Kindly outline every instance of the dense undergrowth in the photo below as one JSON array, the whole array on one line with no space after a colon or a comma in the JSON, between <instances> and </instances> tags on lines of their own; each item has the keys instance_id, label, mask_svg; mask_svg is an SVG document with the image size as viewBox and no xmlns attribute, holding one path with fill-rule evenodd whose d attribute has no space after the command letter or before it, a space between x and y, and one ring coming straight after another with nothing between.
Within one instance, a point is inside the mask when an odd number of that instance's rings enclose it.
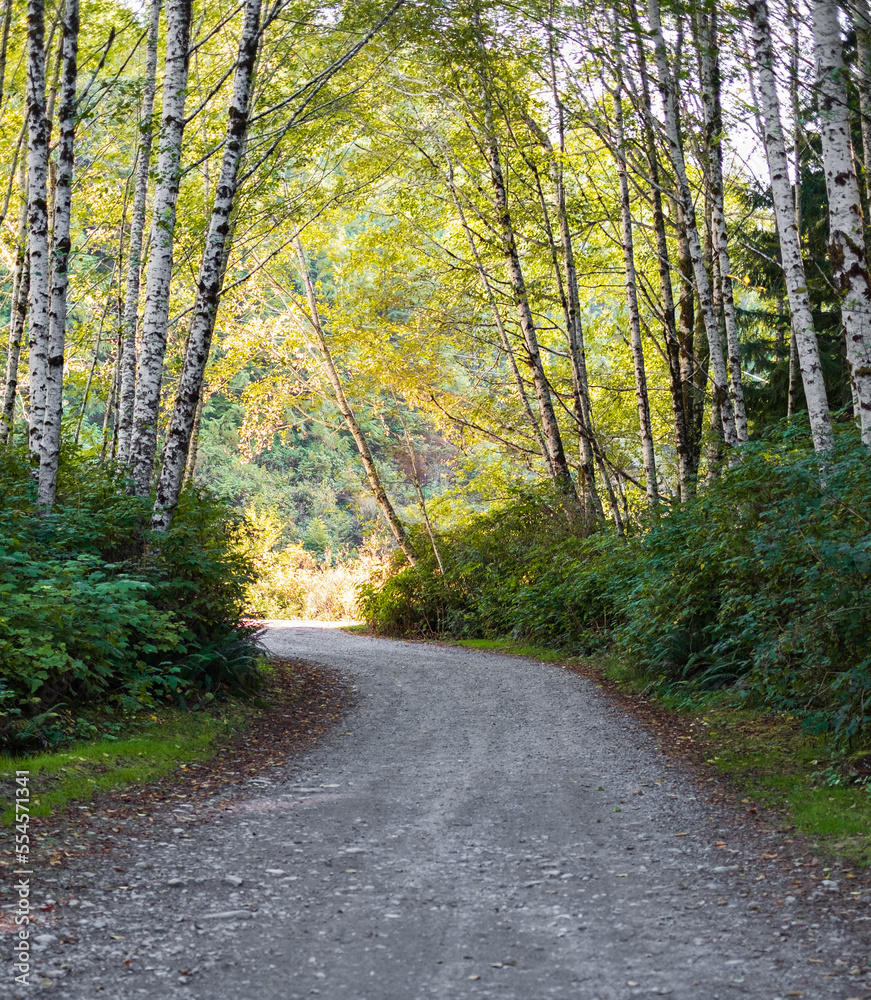
<instances>
[{"instance_id":1,"label":"dense undergrowth","mask_svg":"<svg viewBox=\"0 0 871 1000\"><path fill-rule=\"evenodd\" d=\"M0 461L0 748L11 752L109 733L120 715L160 701L205 704L225 692L251 690L258 684L256 630L244 623L246 592L254 577L252 561L241 541L243 519L201 489L184 492L171 531L159 536L148 531L150 505L127 494L123 479L110 469L69 453L61 468L56 509L44 515L36 508L34 484L24 454L5 452Z\"/></svg>"},{"instance_id":2,"label":"dense undergrowth","mask_svg":"<svg viewBox=\"0 0 871 1000\"><path fill-rule=\"evenodd\" d=\"M444 574L420 538L418 566L399 568L383 584L363 588L362 612L371 625L385 634L444 635L466 638L507 636L581 655L612 646L625 655L649 689L689 702L731 687L754 705L797 714L815 731L826 732L841 749L861 750L871 741L871 465L851 426L839 431L836 457L822 469L800 430L781 428L742 448L742 460L686 503L663 507L623 539L608 530L589 535L560 499L541 487L519 493L502 507L478 515L438 539Z\"/></svg>"}]
</instances>

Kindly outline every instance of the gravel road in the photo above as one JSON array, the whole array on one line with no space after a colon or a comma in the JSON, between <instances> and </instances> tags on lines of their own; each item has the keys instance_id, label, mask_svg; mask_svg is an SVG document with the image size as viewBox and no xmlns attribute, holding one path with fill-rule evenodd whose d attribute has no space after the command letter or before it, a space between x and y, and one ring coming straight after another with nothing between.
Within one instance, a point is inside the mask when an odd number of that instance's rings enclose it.
<instances>
[{"instance_id":1,"label":"gravel road","mask_svg":"<svg viewBox=\"0 0 871 1000\"><path fill-rule=\"evenodd\" d=\"M786 834L755 834L712 814L697 786L591 682L553 665L468 650L363 638L329 628L276 623L266 638L273 653L339 667L356 687L356 703L336 730L303 759L250 785L250 793L165 832L165 840L139 839L94 871L62 870L53 885L34 884L38 898L51 894L59 906L35 941L33 986L16 988L9 970L0 982L0 997L61 997L65 1000L190 997L199 1000L291 1000L320 996L326 1000L460 1000L490 997L506 1000L618 1000L667 996L682 1000L867 997L865 972L852 964L867 951L862 913L849 921L791 888L793 875L777 858ZM814 895L847 899L847 886L832 879Z\"/></svg>"}]
</instances>

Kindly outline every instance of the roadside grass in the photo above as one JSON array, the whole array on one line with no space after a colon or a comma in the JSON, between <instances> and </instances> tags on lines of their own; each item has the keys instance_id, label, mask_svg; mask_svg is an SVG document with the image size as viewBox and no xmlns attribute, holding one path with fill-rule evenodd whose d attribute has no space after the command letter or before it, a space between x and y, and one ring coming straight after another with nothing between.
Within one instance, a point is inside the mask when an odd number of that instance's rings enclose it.
<instances>
[{"instance_id":1,"label":"roadside grass","mask_svg":"<svg viewBox=\"0 0 871 1000\"><path fill-rule=\"evenodd\" d=\"M734 705L714 703L707 712L693 714L704 727L712 751L706 762L720 773L728 776L739 790L764 808L778 810L798 832L810 838L819 848L843 861L865 867L871 863L871 786L860 782L864 777L847 760L833 756L824 737L810 733L792 716L765 715Z\"/></svg>"},{"instance_id":2,"label":"roadside grass","mask_svg":"<svg viewBox=\"0 0 871 1000\"><path fill-rule=\"evenodd\" d=\"M18 770L29 772L31 793L30 814L35 817L45 817L75 801L83 804L89 802L97 792L144 783L165 775L181 766L212 757L218 747L245 725L255 703L229 702L207 711L191 711L176 707L163 706L127 720L116 737L77 741L57 750L13 757L0 755L0 787L13 784ZM0 825L11 826L14 820L14 809L8 806L0 816ZM15 801L8 794L5 801Z\"/></svg>"},{"instance_id":3,"label":"roadside grass","mask_svg":"<svg viewBox=\"0 0 871 1000\"><path fill-rule=\"evenodd\" d=\"M656 691L626 659L609 653L582 659L567 656L558 650L526 645L510 639L456 640L457 646L529 657L567 667L583 667L625 693L647 697L666 713L676 742L672 744L729 779L745 807L776 811L782 816L783 825L810 839L815 848L843 863L864 867L871 865L871 776L868 757L852 759L834 755L824 736L809 732L796 717L759 712L739 700L734 693L690 693L679 687Z\"/></svg>"}]
</instances>

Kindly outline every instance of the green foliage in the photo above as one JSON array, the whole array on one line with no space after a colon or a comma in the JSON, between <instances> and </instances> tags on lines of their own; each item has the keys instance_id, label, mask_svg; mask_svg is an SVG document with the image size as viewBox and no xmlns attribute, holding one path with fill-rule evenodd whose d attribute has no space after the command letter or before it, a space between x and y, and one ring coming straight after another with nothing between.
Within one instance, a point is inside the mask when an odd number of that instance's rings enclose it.
<instances>
[{"instance_id":1,"label":"green foliage","mask_svg":"<svg viewBox=\"0 0 871 1000\"><path fill-rule=\"evenodd\" d=\"M157 713L140 714L137 718L100 727L82 718L68 736L76 741L72 746L19 756L19 751L13 750L15 756L0 758L0 787L14 780L15 770L27 769L34 780L34 796L31 803L31 816L45 817L76 800L83 809L98 792L164 777L185 762L207 759L230 736L244 726L252 708L237 703L213 704L208 711L190 712L173 705L161 706ZM15 816L14 807L0 810L0 827L13 825Z\"/></svg>"},{"instance_id":2,"label":"green foliage","mask_svg":"<svg viewBox=\"0 0 871 1000\"><path fill-rule=\"evenodd\" d=\"M603 642L613 615L610 594L600 578L613 545L607 533L587 537L585 520L548 482L516 490L508 502L475 516L437 539L445 573L440 574L426 534L420 531L414 546L423 555L415 568L406 567L388 578L380 589L375 584L362 588L361 613L378 629L388 634L446 633L465 638L511 635L546 645L586 649L595 648Z\"/></svg>"},{"instance_id":3,"label":"green foliage","mask_svg":"<svg viewBox=\"0 0 871 1000\"><path fill-rule=\"evenodd\" d=\"M49 515L36 512L32 482L24 456L6 453L0 471L0 654L4 669L0 687L0 745L22 746L45 741L52 730L52 710L61 704L90 702L127 710L168 697L180 700L224 689L247 689L257 685L255 630L242 624L246 590L253 577L252 565L238 541L243 520L202 490L189 490L183 497L171 532L157 537L140 527L147 512L144 503L126 494L123 481L110 471L68 455L63 468L57 506Z\"/></svg>"},{"instance_id":4,"label":"green foliage","mask_svg":"<svg viewBox=\"0 0 871 1000\"><path fill-rule=\"evenodd\" d=\"M416 567L399 569L380 587L364 587L362 605L367 621L388 634L445 633L467 638L507 635L578 653L615 643L650 685L673 698L733 686L751 702L800 714L811 728L833 731L841 745L867 741L871 728L871 658L867 649L871 622L871 524L867 515L871 484L871 465L851 426L839 431L837 458L821 467L801 430L780 428L742 448L742 459L690 502L664 511L627 540L606 532L586 537L553 495L533 490L459 527L438 540L446 573L439 575L432 556L424 556Z\"/></svg>"}]
</instances>

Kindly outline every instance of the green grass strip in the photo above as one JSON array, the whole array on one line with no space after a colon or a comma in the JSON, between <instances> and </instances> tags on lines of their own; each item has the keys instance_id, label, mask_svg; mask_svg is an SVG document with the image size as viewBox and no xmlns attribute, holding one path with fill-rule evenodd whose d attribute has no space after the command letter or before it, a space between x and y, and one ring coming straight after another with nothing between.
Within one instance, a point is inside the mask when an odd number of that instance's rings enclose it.
<instances>
[{"instance_id":1,"label":"green grass strip","mask_svg":"<svg viewBox=\"0 0 871 1000\"><path fill-rule=\"evenodd\" d=\"M61 750L16 757L0 756L0 783L13 782L17 769L30 771L31 816L45 817L73 802L87 803L98 791L144 783L168 774L180 765L209 758L224 741L245 722L245 707L237 704L223 708L220 712L191 712L176 708L161 707L160 712L130 721L127 733L117 738L77 742ZM0 825L11 826L14 819L14 808L6 808L0 817Z\"/></svg>"}]
</instances>

